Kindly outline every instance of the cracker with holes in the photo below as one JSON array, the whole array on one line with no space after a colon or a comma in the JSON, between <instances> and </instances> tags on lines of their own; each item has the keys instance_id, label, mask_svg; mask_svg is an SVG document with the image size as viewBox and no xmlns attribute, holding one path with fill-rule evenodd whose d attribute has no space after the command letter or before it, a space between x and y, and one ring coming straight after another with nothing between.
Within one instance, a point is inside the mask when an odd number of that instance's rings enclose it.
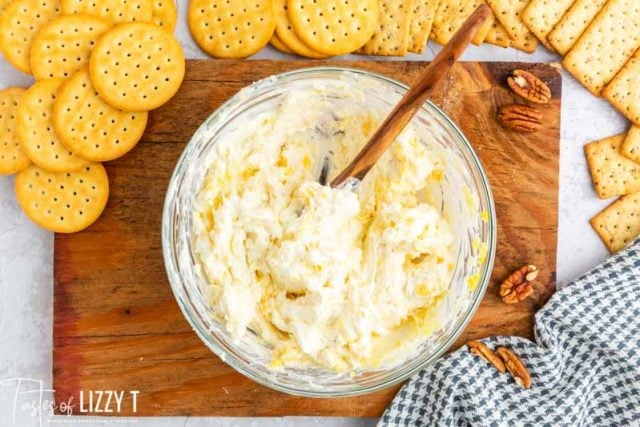
<instances>
[{"instance_id":1,"label":"cracker with holes","mask_svg":"<svg viewBox=\"0 0 640 427\"><path fill-rule=\"evenodd\" d=\"M640 127L640 48L635 54L625 65L610 83L606 86L602 92L602 96L605 98L631 121Z\"/></svg>"},{"instance_id":2,"label":"cracker with holes","mask_svg":"<svg viewBox=\"0 0 640 427\"><path fill-rule=\"evenodd\" d=\"M548 42L547 37L550 32L555 26L566 12L571 7L575 0L531 0L520 15L523 22L536 37L549 49L553 51L553 46Z\"/></svg>"},{"instance_id":3,"label":"cracker with holes","mask_svg":"<svg viewBox=\"0 0 640 427\"><path fill-rule=\"evenodd\" d=\"M350 53L359 49L370 39L377 28L380 16L379 0L362 0L358 1L340 0L288 0L288 15L295 32L305 44L314 50L329 55L341 55Z\"/></svg>"},{"instance_id":4,"label":"cracker with holes","mask_svg":"<svg viewBox=\"0 0 640 427\"><path fill-rule=\"evenodd\" d=\"M620 148L625 138L625 134L622 134L587 144L584 149L594 186L597 194L599 198L605 199L621 195L629 194L640 190L640 164L633 161L627 158L620 153Z\"/></svg>"},{"instance_id":5,"label":"cracker with holes","mask_svg":"<svg viewBox=\"0 0 640 427\"><path fill-rule=\"evenodd\" d=\"M217 58L243 58L253 55L268 43L274 33L276 24L276 9L273 0L190 0L188 15L188 26L195 41L205 52Z\"/></svg>"},{"instance_id":6,"label":"cracker with holes","mask_svg":"<svg viewBox=\"0 0 640 427\"><path fill-rule=\"evenodd\" d=\"M407 53L410 39L409 34L413 10L414 0L381 0L379 4L380 10L380 18L378 26L371 37L358 51L358 53L368 55L393 56L403 56Z\"/></svg>"},{"instance_id":7,"label":"cracker with holes","mask_svg":"<svg viewBox=\"0 0 640 427\"><path fill-rule=\"evenodd\" d=\"M463 24L480 5L484 4L484 0L465 0L461 1L453 0L442 0L438 9L436 18L433 25L432 34L434 40L442 45L447 44L453 37ZM483 24L472 41L475 44L481 44L484 39L491 28L494 21L494 18L489 18Z\"/></svg>"},{"instance_id":8,"label":"cracker with holes","mask_svg":"<svg viewBox=\"0 0 640 427\"><path fill-rule=\"evenodd\" d=\"M486 0L493 11L497 20L502 24L509 35L511 39L511 46L529 53L535 52L538 42L537 38L531 33L521 20L520 15L527 4L529 0Z\"/></svg>"},{"instance_id":9,"label":"cracker with holes","mask_svg":"<svg viewBox=\"0 0 640 427\"><path fill-rule=\"evenodd\" d=\"M71 233L83 230L91 225L102 213L107 203L109 192L109 181L105 170L101 163L90 163L76 172L58 173L48 172L34 165L29 167L16 175L15 188L18 203L31 220L47 230L59 233Z\"/></svg>"},{"instance_id":10,"label":"cracker with holes","mask_svg":"<svg viewBox=\"0 0 640 427\"><path fill-rule=\"evenodd\" d=\"M96 44L90 58L90 74L93 85L102 99L117 109L133 112L153 110L166 103L178 90L183 80L185 71L185 60L181 46L171 34L152 24L146 23L126 23L114 26L101 37Z\"/></svg>"},{"instance_id":11,"label":"cracker with holes","mask_svg":"<svg viewBox=\"0 0 640 427\"><path fill-rule=\"evenodd\" d=\"M30 58L32 73L37 80L56 78L66 78L88 65L90 54L99 36L103 34L112 24L106 19L90 15L79 15L65 15L57 17L42 27L34 39L31 49Z\"/></svg>"},{"instance_id":12,"label":"cracker with holes","mask_svg":"<svg viewBox=\"0 0 640 427\"><path fill-rule=\"evenodd\" d=\"M274 0L276 9L276 34L285 46L295 53L302 56L314 59L319 59L326 58L328 55L315 51L302 42L293 29L293 28L288 16L288 11L287 0Z\"/></svg>"},{"instance_id":13,"label":"cracker with holes","mask_svg":"<svg viewBox=\"0 0 640 427\"><path fill-rule=\"evenodd\" d=\"M505 48L509 47L511 44L511 40L503 25L496 19L495 19L485 38L485 42L493 45Z\"/></svg>"},{"instance_id":14,"label":"cracker with holes","mask_svg":"<svg viewBox=\"0 0 640 427\"><path fill-rule=\"evenodd\" d=\"M153 0L60 0L61 6L61 10L63 14L89 14L102 17L107 19L114 23L131 22L152 22L153 18Z\"/></svg>"},{"instance_id":15,"label":"cracker with holes","mask_svg":"<svg viewBox=\"0 0 640 427\"><path fill-rule=\"evenodd\" d=\"M20 71L27 73L31 73L30 58L30 51L33 40L40 29L59 14L60 8L59 0L15 0L7 5L0 17L0 49L9 62Z\"/></svg>"},{"instance_id":16,"label":"cracker with holes","mask_svg":"<svg viewBox=\"0 0 640 427\"><path fill-rule=\"evenodd\" d=\"M2 13L4 9L7 5L13 1L14 0L0 0L0 13ZM1 49L0 51L1 53Z\"/></svg>"},{"instance_id":17,"label":"cracker with holes","mask_svg":"<svg viewBox=\"0 0 640 427\"><path fill-rule=\"evenodd\" d=\"M435 16L440 0L414 0L410 29L410 37L408 51L419 54L423 53L429 38Z\"/></svg>"},{"instance_id":18,"label":"cracker with holes","mask_svg":"<svg viewBox=\"0 0 640 427\"><path fill-rule=\"evenodd\" d=\"M495 16L491 13L482 26L478 30L475 37L472 39L472 43L479 46L484 42L488 34L491 30L496 20ZM478 1L478 5L484 4L484 1Z\"/></svg>"},{"instance_id":19,"label":"cracker with holes","mask_svg":"<svg viewBox=\"0 0 640 427\"><path fill-rule=\"evenodd\" d=\"M439 3L434 16L434 20L432 24L432 30L430 36L431 39L441 44L441 41L448 21L450 21L455 13L455 5L453 0L441 0ZM461 4L467 3L467 0L463 0Z\"/></svg>"},{"instance_id":20,"label":"cracker with holes","mask_svg":"<svg viewBox=\"0 0 640 427\"><path fill-rule=\"evenodd\" d=\"M26 92L21 101L16 114L16 133L22 150L32 162L41 168L53 172L65 172L77 170L85 166L88 162L74 154L71 150L62 144L55 133L52 121L52 111L58 90L64 79L49 79L37 82Z\"/></svg>"},{"instance_id":21,"label":"cracker with holes","mask_svg":"<svg viewBox=\"0 0 640 427\"><path fill-rule=\"evenodd\" d=\"M16 132L16 114L20 102L26 92L26 89L17 87L0 90L0 175L6 175L16 173L30 165L30 159L22 152Z\"/></svg>"},{"instance_id":22,"label":"cracker with holes","mask_svg":"<svg viewBox=\"0 0 640 427\"><path fill-rule=\"evenodd\" d=\"M56 133L64 145L68 147L83 158L96 162L113 160L122 156L132 149L142 137L146 126L148 117L148 113L125 112L115 109L100 98L92 85L88 70L83 69L64 82L58 92L56 101L53 108L53 125Z\"/></svg>"},{"instance_id":23,"label":"cracker with holes","mask_svg":"<svg viewBox=\"0 0 640 427\"><path fill-rule=\"evenodd\" d=\"M615 76L640 46L640 3L636 0L610 0L585 31L564 59L563 64L569 72L595 95L600 95L601 91Z\"/></svg>"},{"instance_id":24,"label":"cracker with holes","mask_svg":"<svg viewBox=\"0 0 640 427\"><path fill-rule=\"evenodd\" d=\"M624 248L640 236L640 192L636 192L622 197L594 217L590 222L593 227L609 250L614 253Z\"/></svg>"},{"instance_id":25,"label":"cracker with holes","mask_svg":"<svg viewBox=\"0 0 640 427\"><path fill-rule=\"evenodd\" d=\"M627 135L621 147L621 153L628 158L640 164L640 126L632 126Z\"/></svg>"},{"instance_id":26,"label":"cracker with holes","mask_svg":"<svg viewBox=\"0 0 640 427\"><path fill-rule=\"evenodd\" d=\"M577 0L560 20L554 28L548 35L547 38L552 47L564 57L588 26L604 6L608 0Z\"/></svg>"},{"instance_id":27,"label":"cracker with holes","mask_svg":"<svg viewBox=\"0 0 640 427\"><path fill-rule=\"evenodd\" d=\"M176 27L177 21L177 9L174 0L153 0L153 17L152 22L156 25L168 31L173 33Z\"/></svg>"}]
</instances>

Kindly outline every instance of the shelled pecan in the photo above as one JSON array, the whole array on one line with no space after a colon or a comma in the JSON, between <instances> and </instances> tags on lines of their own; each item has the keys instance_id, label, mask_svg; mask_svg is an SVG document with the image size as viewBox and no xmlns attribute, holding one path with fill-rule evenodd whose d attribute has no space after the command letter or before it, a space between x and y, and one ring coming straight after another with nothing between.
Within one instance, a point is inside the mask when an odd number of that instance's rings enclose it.
<instances>
[{"instance_id":1,"label":"shelled pecan","mask_svg":"<svg viewBox=\"0 0 640 427\"><path fill-rule=\"evenodd\" d=\"M542 114L537 108L521 104L509 104L500 108L497 118L500 124L507 129L522 133L532 133L537 131L541 128Z\"/></svg>"},{"instance_id":2,"label":"shelled pecan","mask_svg":"<svg viewBox=\"0 0 640 427\"><path fill-rule=\"evenodd\" d=\"M517 69L513 71L511 76L507 78L507 83L511 90L518 95L528 101L539 104L547 104L551 99L551 89L542 81L538 77L527 71Z\"/></svg>"},{"instance_id":3,"label":"shelled pecan","mask_svg":"<svg viewBox=\"0 0 640 427\"><path fill-rule=\"evenodd\" d=\"M508 304L513 304L521 301L527 298L532 292L532 287L531 282L537 278L539 272L536 266L532 265L525 265L509 275L500 286L499 294L503 301Z\"/></svg>"},{"instance_id":4,"label":"shelled pecan","mask_svg":"<svg viewBox=\"0 0 640 427\"><path fill-rule=\"evenodd\" d=\"M472 340L467 343L470 352L480 357L495 367L498 371L502 373L506 372L506 368L504 363L500 357L493 351L483 343L478 341Z\"/></svg>"},{"instance_id":5,"label":"shelled pecan","mask_svg":"<svg viewBox=\"0 0 640 427\"><path fill-rule=\"evenodd\" d=\"M518 356L510 350L504 347L498 347L497 352L504 362L506 368L512 376L518 385L520 385L527 389L530 388L532 383L530 374L524 364Z\"/></svg>"}]
</instances>

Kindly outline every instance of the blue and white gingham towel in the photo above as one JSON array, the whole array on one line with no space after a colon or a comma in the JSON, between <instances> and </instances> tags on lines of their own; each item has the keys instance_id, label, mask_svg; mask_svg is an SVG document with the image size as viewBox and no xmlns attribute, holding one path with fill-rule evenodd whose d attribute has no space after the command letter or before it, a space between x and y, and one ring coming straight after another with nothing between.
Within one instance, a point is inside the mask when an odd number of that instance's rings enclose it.
<instances>
[{"instance_id":1,"label":"blue and white gingham towel","mask_svg":"<svg viewBox=\"0 0 640 427\"><path fill-rule=\"evenodd\" d=\"M535 342L517 337L494 337L481 340L494 350L499 344L512 348L530 370L533 385L529 390L516 385L508 373L502 374L482 359L470 353L466 346L418 373L402 388L380 420L382 426L630 426L640 426L640 240L633 246L613 257L589 273L557 292L535 316Z\"/></svg>"}]
</instances>

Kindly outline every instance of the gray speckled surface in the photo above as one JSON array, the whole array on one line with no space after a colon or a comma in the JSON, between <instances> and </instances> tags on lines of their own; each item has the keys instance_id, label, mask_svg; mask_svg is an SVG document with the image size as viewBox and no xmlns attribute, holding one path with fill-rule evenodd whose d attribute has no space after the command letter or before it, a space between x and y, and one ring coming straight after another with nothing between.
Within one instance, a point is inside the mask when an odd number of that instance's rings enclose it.
<instances>
[{"instance_id":1,"label":"gray speckled surface","mask_svg":"<svg viewBox=\"0 0 640 427\"><path fill-rule=\"evenodd\" d=\"M32 224L19 209L15 201L12 177L0 177L0 301L0 425L35 426L55 423L79 425L112 425L114 420L57 417L49 418L46 411L32 411L29 405L41 403L46 407L51 392L35 393L15 393L40 390L40 383L22 381L20 388L16 387L16 378L26 378L40 381L45 391L51 384L52 302L52 250L53 236ZM586 142L625 131L628 123L604 101L593 97L565 72L564 74L562 124L558 266L558 282L562 285L594 266L608 255L606 250L588 224L588 219L608 204L597 199L591 185L582 149ZM144 418L121 420L129 424L148 426L315 426L358 426L373 425L376 420L364 419L299 417L295 418L174 418L154 419ZM468 60L521 61L559 61L558 57L540 49L536 54L529 55L510 49L483 46L470 48L463 58ZM189 36L184 17L187 2L180 2L180 19L177 34L189 58L204 58ZM0 57L0 87L30 84L30 78L15 71ZM288 58L269 48L258 54L256 58ZM431 59L438 48L430 46L429 51L421 56L413 55L405 59Z\"/></svg>"}]
</instances>

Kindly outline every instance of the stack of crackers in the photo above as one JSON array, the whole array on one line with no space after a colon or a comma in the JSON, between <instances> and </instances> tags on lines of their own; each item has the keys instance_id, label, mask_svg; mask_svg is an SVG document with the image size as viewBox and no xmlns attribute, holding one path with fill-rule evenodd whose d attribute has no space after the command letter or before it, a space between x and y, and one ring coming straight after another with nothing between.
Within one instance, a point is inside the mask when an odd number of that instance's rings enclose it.
<instances>
[{"instance_id":1,"label":"stack of crackers","mask_svg":"<svg viewBox=\"0 0 640 427\"><path fill-rule=\"evenodd\" d=\"M280 51L317 59L351 53L371 55L402 56L409 52L422 53L429 38L443 45L449 41L467 18L485 1L494 13L474 39L476 45L484 42L504 47L512 47L532 53L541 41L547 48L564 56L564 66L594 94L604 96L629 118L640 125L640 4L637 0L364 0L356 2L345 0L330 0L319 2L315 0L191 0L189 11L189 27L196 42L208 53L217 58L244 58L256 53L269 42Z\"/></svg>"},{"instance_id":2,"label":"stack of crackers","mask_svg":"<svg viewBox=\"0 0 640 427\"><path fill-rule=\"evenodd\" d=\"M535 36L550 49L564 56L563 64L569 72L596 96L603 96L636 125L640 125L640 0L531 0L522 11L521 16L522 20Z\"/></svg>"},{"instance_id":3,"label":"stack of crackers","mask_svg":"<svg viewBox=\"0 0 640 427\"><path fill-rule=\"evenodd\" d=\"M616 252L625 247L640 235L640 127L632 127L628 133L615 136L590 143L585 146L585 153L596 192L599 198L606 199L620 196L617 200L591 220L592 225L611 252Z\"/></svg>"},{"instance_id":4,"label":"stack of crackers","mask_svg":"<svg viewBox=\"0 0 640 427\"><path fill-rule=\"evenodd\" d=\"M108 178L102 162L117 159L132 149L142 137L147 123L148 112L163 105L176 93L184 78L185 61L181 46L173 36L177 15L174 0L10 0L0 13L0 49L9 62L22 72L32 74L36 81L30 88L11 88L0 90L0 174L17 174L15 182L17 200L24 211L34 222L51 231L66 233L75 232L86 228L98 218L106 205L109 192Z\"/></svg>"},{"instance_id":5,"label":"stack of crackers","mask_svg":"<svg viewBox=\"0 0 640 427\"><path fill-rule=\"evenodd\" d=\"M362 48L373 35L377 28L380 17L378 0L340 1L333 0L320 2L313 0L236 0L231 2L226 0L191 0L189 5L188 22L192 37L204 51L217 58L244 58L256 53L272 40L275 46L285 51L312 58L322 58L350 53ZM410 12L399 2L400 16L395 17L401 20ZM405 37L408 37L408 22L405 29Z\"/></svg>"},{"instance_id":6,"label":"stack of crackers","mask_svg":"<svg viewBox=\"0 0 640 427\"><path fill-rule=\"evenodd\" d=\"M522 10L520 16L525 25L548 48L564 56L563 65L579 81L595 95L605 97L634 124L628 134L619 135L587 144L585 151L597 196L603 199L618 197L620 198L591 220L592 225L612 253L620 250L640 235L640 128L640 74L640 0L531 0Z\"/></svg>"},{"instance_id":7,"label":"stack of crackers","mask_svg":"<svg viewBox=\"0 0 640 427\"><path fill-rule=\"evenodd\" d=\"M238 0L231 2L224 0L192 0L189 7L188 22L191 33L196 43L205 51L216 58L244 58L256 53L270 42L277 49L283 52L316 59L352 53L368 55L403 56L409 52L422 54L429 38L446 45L468 17L486 0L329 0L321 2L314 0ZM480 30L474 40L475 45L485 42L504 47L512 46L530 52L535 51L537 40L520 21L516 10L512 8L505 13L507 7L500 2L487 0L499 16L497 20L492 16Z\"/></svg>"}]
</instances>

